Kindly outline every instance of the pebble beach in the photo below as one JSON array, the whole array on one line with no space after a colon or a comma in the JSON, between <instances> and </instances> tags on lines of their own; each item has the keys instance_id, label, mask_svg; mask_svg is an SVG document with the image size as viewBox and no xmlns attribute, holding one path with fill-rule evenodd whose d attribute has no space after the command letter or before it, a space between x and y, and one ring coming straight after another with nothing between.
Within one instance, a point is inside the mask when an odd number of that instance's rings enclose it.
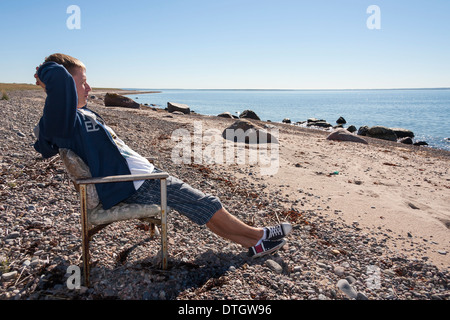
<instances>
[{"instance_id":1,"label":"pebble beach","mask_svg":"<svg viewBox=\"0 0 450 320\"><path fill-rule=\"evenodd\" d=\"M89 107L101 115L125 143L144 156L156 158L162 169L205 192L218 196L227 209L246 223L257 226L274 225L286 220L294 226L285 246L274 254L255 259L249 258L245 249L213 234L205 226L197 226L175 211L168 216L169 268L161 271L158 266L159 236L151 238L146 226L140 221L121 222L109 226L93 237L91 244L91 286L69 289L67 285L69 265L82 266L79 200L59 158L43 159L33 150L33 129L42 114L46 94L40 90L8 91L9 100L0 100L0 300L91 300L104 299L127 300L448 300L450 296L450 152L368 138L368 144L326 140L328 132L286 124L257 122L261 126L275 126L279 131L279 165L276 174L263 175L258 164L175 163L171 154L177 142L170 138L178 128L194 133L194 123L201 123L203 131L216 129L222 132L236 120L197 114L172 114L163 109L150 108L130 109L103 106L104 91L92 91Z\"/></svg>"}]
</instances>

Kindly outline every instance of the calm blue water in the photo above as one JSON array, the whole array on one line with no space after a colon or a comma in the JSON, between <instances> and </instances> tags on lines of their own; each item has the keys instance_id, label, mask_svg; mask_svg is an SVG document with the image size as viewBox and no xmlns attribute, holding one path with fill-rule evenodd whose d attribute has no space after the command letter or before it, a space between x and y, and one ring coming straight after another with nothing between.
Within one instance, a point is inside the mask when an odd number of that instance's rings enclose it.
<instances>
[{"instance_id":1,"label":"calm blue water","mask_svg":"<svg viewBox=\"0 0 450 320\"><path fill-rule=\"evenodd\" d=\"M284 118L290 118L292 122L303 121L313 117L323 119L334 125L336 120L341 116L345 118L347 122L346 126L353 124L358 128L364 125L372 126L379 125L390 127L399 127L411 130L415 133L415 141L425 141L432 147L450 150L450 141L445 138L450 138L450 89L391 90L187 90L165 89L150 89L161 91L161 93L134 95L128 96L142 104L146 103L166 107L168 101L173 102L187 104L191 109L200 114L213 115L228 111L235 115L247 109L253 110L263 120L269 120L280 123Z\"/></svg>"}]
</instances>

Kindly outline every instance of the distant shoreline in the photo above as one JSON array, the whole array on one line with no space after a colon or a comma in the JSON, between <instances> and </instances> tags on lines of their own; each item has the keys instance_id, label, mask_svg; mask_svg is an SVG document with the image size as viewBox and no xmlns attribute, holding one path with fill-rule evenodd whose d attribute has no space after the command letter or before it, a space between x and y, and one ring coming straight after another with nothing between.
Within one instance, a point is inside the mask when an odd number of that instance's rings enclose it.
<instances>
[{"instance_id":1,"label":"distant shoreline","mask_svg":"<svg viewBox=\"0 0 450 320\"><path fill-rule=\"evenodd\" d=\"M41 90L41 87L34 84L26 83L0 83L0 91L4 90L5 91L11 91L32 90ZM94 87L96 88L92 88L92 93L112 92L111 91L123 94L139 94L158 93L162 91L148 90L144 91L140 91L132 89L110 88L100 88Z\"/></svg>"},{"instance_id":2,"label":"distant shoreline","mask_svg":"<svg viewBox=\"0 0 450 320\"><path fill-rule=\"evenodd\" d=\"M118 93L122 95L127 95L142 94L161 93L161 91L154 91L150 90L146 91L126 90L124 89L104 88L92 88L94 89L90 92L93 93L100 94L109 92L109 93L113 92Z\"/></svg>"}]
</instances>

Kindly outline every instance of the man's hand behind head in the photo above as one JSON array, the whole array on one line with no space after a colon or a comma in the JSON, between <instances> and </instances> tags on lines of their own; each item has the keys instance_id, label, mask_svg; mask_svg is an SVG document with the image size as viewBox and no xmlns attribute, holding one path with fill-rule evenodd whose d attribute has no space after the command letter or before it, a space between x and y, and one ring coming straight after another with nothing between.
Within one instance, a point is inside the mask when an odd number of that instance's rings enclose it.
<instances>
[{"instance_id":1,"label":"man's hand behind head","mask_svg":"<svg viewBox=\"0 0 450 320\"><path fill-rule=\"evenodd\" d=\"M45 85L39 78L37 74L37 72L40 66L38 66L37 68L36 66L36 71L34 75L34 76L36 80L36 85L37 85L41 86L45 91Z\"/></svg>"}]
</instances>

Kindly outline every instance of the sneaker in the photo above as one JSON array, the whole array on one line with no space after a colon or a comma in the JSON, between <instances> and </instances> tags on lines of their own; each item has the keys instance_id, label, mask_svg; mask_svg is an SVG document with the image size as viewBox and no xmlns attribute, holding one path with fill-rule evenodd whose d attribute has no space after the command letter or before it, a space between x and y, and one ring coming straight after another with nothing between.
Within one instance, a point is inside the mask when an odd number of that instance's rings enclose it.
<instances>
[{"instance_id":1,"label":"sneaker","mask_svg":"<svg viewBox=\"0 0 450 320\"><path fill-rule=\"evenodd\" d=\"M289 223L285 222L276 226L270 227L265 227L266 236L265 240L270 240L272 241L281 239L288 235L292 230L292 225Z\"/></svg>"},{"instance_id":2,"label":"sneaker","mask_svg":"<svg viewBox=\"0 0 450 320\"><path fill-rule=\"evenodd\" d=\"M276 251L282 247L286 242L284 239L283 240L279 240L275 241L263 240L260 244L249 248L248 255L253 258L261 257L262 256Z\"/></svg>"}]
</instances>

